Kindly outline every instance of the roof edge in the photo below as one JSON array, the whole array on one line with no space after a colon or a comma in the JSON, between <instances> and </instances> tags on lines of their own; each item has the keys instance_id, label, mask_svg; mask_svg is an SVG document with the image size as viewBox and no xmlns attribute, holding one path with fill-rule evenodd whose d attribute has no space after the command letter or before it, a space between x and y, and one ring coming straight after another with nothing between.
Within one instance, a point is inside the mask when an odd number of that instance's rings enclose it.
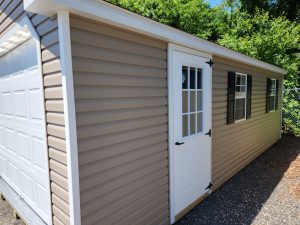
<instances>
[{"instance_id":1,"label":"roof edge","mask_svg":"<svg viewBox=\"0 0 300 225\"><path fill-rule=\"evenodd\" d=\"M62 10L98 21L130 30L155 38L201 51L218 56L224 57L239 62L281 74L285 74L288 72L281 68L232 50L176 29L160 23L109 3L101 0L24 0L24 7L26 11L28 11L44 15L51 16Z\"/></svg>"}]
</instances>

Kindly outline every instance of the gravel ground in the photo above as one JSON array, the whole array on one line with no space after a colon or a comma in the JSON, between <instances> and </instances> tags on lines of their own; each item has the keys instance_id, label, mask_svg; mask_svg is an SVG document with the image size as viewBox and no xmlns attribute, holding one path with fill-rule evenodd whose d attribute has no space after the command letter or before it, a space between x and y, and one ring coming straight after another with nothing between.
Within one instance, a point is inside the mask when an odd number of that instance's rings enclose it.
<instances>
[{"instance_id":1,"label":"gravel ground","mask_svg":"<svg viewBox=\"0 0 300 225\"><path fill-rule=\"evenodd\" d=\"M222 186L177 223L175 225L272 225L300 225L300 138L289 136L283 136L282 140L277 143L270 149Z\"/></svg>"},{"instance_id":2,"label":"gravel ground","mask_svg":"<svg viewBox=\"0 0 300 225\"><path fill-rule=\"evenodd\" d=\"M10 206L7 201L3 201L0 197L0 225L26 225L19 219L15 219L13 216L13 210Z\"/></svg>"}]
</instances>

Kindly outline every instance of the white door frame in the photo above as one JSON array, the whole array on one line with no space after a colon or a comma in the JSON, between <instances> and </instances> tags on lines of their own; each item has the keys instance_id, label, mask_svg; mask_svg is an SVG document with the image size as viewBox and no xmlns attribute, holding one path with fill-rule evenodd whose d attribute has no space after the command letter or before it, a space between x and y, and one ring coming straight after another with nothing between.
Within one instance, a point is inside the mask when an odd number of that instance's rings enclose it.
<instances>
[{"instance_id":1,"label":"white door frame","mask_svg":"<svg viewBox=\"0 0 300 225\"><path fill-rule=\"evenodd\" d=\"M169 42L168 47L168 133L169 165L169 196L170 222L172 225L175 221L175 189L174 158L174 145L175 141L174 136L174 129L175 129L174 125L175 121L174 108L174 92L173 65L173 52L178 51L189 54L207 58L212 60L212 54L207 53L188 48L178 45Z\"/></svg>"},{"instance_id":2,"label":"white door frame","mask_svg":"<svg viewBox=\"0 0 300 225\"><path fill-rule=\"evenodd\" d=\"M44 149L46 152L47 158L46 160L47 164L46 166L47 172L48 170L46 179L49 181L47 186L47 190L49 194L49 206L50 212L49 210L50 215L49 216L48 221L45 221L46 223L51 224L53 223L52 218L51 196L49 166L49 157L47 139L46 116L46 112L45 103L43 75L42 66L41 51L41 47L40 38L32 23L27 15L23 15L18 21L16 21L14 25L8 28L8 29L0 38L0 44L5 42L9 42L11 38L14 38L14 36L17 36L18 32L22 32L22 31L25 27L28 31L32 35L27 37L19 42L14 42L15 46L10 47L12 48L7 49L5 53L8 52L14 48L30 38L33 38L36 45L37 58L38 62L37 64L42 86L41 87L41 94L43 110L43 116L42 120L43 124L44 142Z\"/></svg>"}]
</instances>

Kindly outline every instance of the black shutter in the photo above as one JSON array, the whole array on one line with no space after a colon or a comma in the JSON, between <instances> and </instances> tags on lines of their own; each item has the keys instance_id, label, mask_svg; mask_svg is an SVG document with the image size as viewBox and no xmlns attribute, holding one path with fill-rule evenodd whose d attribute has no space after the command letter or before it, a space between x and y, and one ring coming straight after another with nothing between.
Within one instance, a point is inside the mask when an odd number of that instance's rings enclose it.
<instances>
[{"instance_id":1,"label":"black shutter","mask_svg":"<svg viewBox=\"0 0 300 225\"><path fill-rule=\"evenodd\" d=\"M227 114L227 124L231 124L234 123L235 99L235 72L228 72L228 100L227 107L228 105Z\"/></svg>"},{"instance_id":2,"label":"black shutter","mask_svg":"<svg viewBox=\"0 0 300 225\"><path fill-rule=\"evenodd\" d=\"M269 78L267 78L267 82L266 95L266 113L269 113L270 111L270 99L271 83L271 79Z\"/></svg>"},{"instance_id":3,"label":"black shutter","mask_svg":"<svg viewBox=\"0 0 300 225\"><path fill-rule=\"evenodd\" d=\"M252 77L251 75L247 75L247 101L246 99L247 103L246 115L246 119L252 118L251 117L251 107L252 91Z\"/></svg>"},{"instance_id":4,"label":"black shutter","mask_svg":"<svg viewBox=\"0 0 300 225\"><path fill-rule=\"evenodd\" d=\"M279 95L278 97L279 89L279 80L276 80L276 101L275 99L276 103L275 106L275 110L279 109L278 108L278 103Z\"/></svg>"}]
</instances>

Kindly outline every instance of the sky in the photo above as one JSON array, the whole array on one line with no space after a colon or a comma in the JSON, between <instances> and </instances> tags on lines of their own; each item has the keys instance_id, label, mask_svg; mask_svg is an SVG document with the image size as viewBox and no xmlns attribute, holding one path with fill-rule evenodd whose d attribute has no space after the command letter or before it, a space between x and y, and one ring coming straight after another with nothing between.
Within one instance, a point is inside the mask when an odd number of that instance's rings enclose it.
<instances>
[{"instance_id":1,"label":"sky","mask_svg":"<svg viewBox=\"0 0 300 225\"><path fill-rule=\"evenodd\" d=\"M207 0L210 4L211 6L215 6L221 3L223 1L221 0Z\"/></svg>"}]
</instances>

